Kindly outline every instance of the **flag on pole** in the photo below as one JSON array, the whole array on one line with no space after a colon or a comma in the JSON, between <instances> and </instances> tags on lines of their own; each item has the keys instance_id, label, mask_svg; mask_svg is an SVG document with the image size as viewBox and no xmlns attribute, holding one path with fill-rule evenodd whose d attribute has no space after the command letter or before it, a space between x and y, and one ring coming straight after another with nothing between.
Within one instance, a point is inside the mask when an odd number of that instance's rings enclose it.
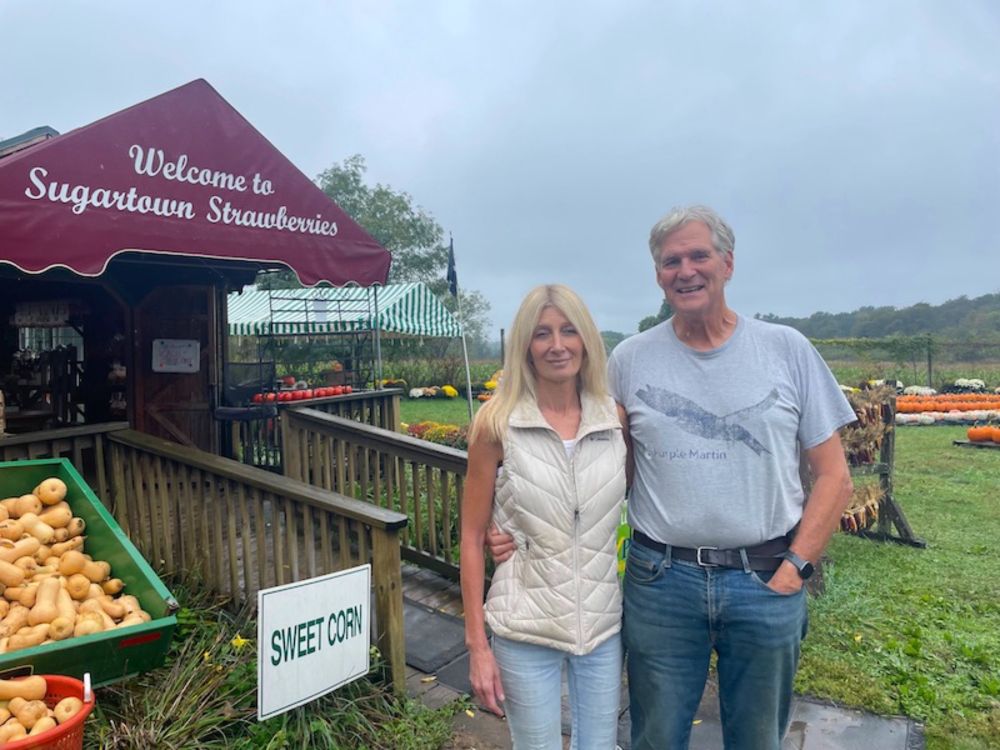
<instances>
[{"instance_id":1,"label":"flag on pole","mask_svg":"<svg viewBox=\"0 0 1000 750\"><path fill-rule=\"evenodd\" d=\"M449 247L447 270L446 276L448 284L448 291L452 296L457 298L458 290L458 286L453 243L453 238L450 238Z\"/></svg>"}]
</instances>

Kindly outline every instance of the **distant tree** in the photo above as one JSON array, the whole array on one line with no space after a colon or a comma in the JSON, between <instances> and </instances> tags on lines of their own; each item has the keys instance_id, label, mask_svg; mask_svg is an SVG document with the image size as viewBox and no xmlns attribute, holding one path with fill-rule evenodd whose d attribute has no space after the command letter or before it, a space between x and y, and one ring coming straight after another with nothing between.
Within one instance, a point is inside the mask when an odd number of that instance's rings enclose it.
<instances>
[{"instance_id":1,"label":"distant tree","mask_svg":"<svg viewBox=\"0 0 1000 750\"><path fill-rule=\"evenodd\" d=\"M672 310L666 300L664 300L657 314L648 316L642 319L638 325L638 331L642 332L668 319L672 314Z\"/></svg>"},{"instance_id":2,"label":"distant tree","mask_svg":"<svg viewBox=\"0 0 1000 750\"><path fill-rule=\"evenodd\" d=\"M379 184L370 187L365 181L366 165L362 155L354 155L320 173L317 181L322 190L393 255L389 283L422 281L429 284L443 279L447 262L447 250L443 229L433 217L415 204L410 194Z\"/></svg>"},{"instance_id":3,"label":"distant tree","mask_svg":"<svg viewBox=\"0 0 1000 750\"><path fill-rule=\"evenodd\" d=\"M448 250L444 240L444 230L431 215L415 204L411 195L382 184L371 186L365 182L366 164L362 155L354 155L320 173L317 184L332 200L393 255L388 283L425 282L452 312L456 311L456 299L449 294L446 278ZM480 292L460 288L461 308L460 318L469 340L484 341L489 324L489 303ZM257 285L262 288L301 287L291 270L260 275Z\"/></svg>"},{"instance_id":4,"label":"distant tree","mask_svg":"<svg viewBox=\"0 0 1000 750\"><path fill-rule=\"evenodd\" d=\"M622 341L627 338L627 334L615 331L600 331L601 335L604 342L606 351L609 353Z\"/></svg>"}]
</instances>

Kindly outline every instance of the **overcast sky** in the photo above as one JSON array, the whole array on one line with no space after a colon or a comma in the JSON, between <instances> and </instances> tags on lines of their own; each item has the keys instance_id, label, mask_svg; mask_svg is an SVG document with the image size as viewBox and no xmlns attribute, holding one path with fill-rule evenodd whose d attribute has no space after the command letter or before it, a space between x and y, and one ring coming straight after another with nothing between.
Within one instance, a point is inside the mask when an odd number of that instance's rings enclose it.
<instances>
[{"instance_id":1,"label":"overcast sky","mask_svg":"<svg viewBox=\"0 0 1000 750\"><path fill-rule=\"evenodd\" d=\"M538 282L567 282L584 296L601 328L630 332L661 302L646 244L650 227L671 205L704 201L721 212L736 230L736 272L727 292L730 305L744 314L804 315L882 305L902 306L1000 292L1000 4L993 0L909 0L617 2L263 2L259 0L160 3L0 0L0 139L46 124L63 133L192 80L203 77L309 177L357 152L367 158L370 180L407 191L454 236L460 286L481 291L491 303L493 327L508 327L521 296Z\"/></svg>"}]
</instances>

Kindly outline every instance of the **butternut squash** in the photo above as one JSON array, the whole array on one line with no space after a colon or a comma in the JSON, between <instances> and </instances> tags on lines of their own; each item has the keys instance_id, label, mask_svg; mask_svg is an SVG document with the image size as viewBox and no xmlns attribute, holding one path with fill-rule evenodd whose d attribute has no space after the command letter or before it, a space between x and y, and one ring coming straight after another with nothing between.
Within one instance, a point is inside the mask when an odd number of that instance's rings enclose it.
<instances>
[{"instance_id":1,"label":"butternut squash","mask_svg":"<svg viewBox=\"0 0 1000 750\"><path fill-rule=\"evenodd\" d=\"M9 701L16 697L20 697L24 700L42 700L47 692L47 684L43 676L34 675L29 677L0 680L0 700Z\"/></svg>"},{"instance_id":2,"label":"butternut squash","mask_svg":"<svg viewBox=\"0 0 1000 750\"><path fill-rule=\"evenodd\" d=\"M93 582L98 584L110 577L110 564L105 561L91 561L86 563L80 572Z\"/></svg>"},{"instance_id":3,"label":"butternut squash","mask_svg":"<svg viewBox=\"0 0 1000 750\"><path fill-rule=\"evenodd\" d=\"M30 628L24 629L10 636L8 643L9 650L12 651L33 647L42 644L48 637L49 627L49 623L41 623Z\"/></svg>"},{"instance_id":4,"label":"butternut squash","mask_svg":"<svg viewBox=\"0 0 1000 750\"><path fill-rule=\"evenodd\" d=\"M66 578L66 589L73 600L79 601L87 598L91 584L91 582L87 577L80 573L75 573Z\"/></svg>"},{"instance_id":5,"label":"butternut squash","mask_svg":"<svg viewBox=\"0 0 1000 750\"><path fill-rule=\"evenodd\" d=\"M74 628L74 637L85 635L104 631L104 621L102 616L94 612L82 612L77 619Z\"/></svg>"},{"instance_id":6,"label":"butternut squash","mask_svg":"<svg viewBox=\"0 0 1000 750\"><path fill-rule=\"evenodd\" d=\"M54 708L55 718L61 725L70 719L83 708L83 703L79 698L73 697L67 697L58 702Z\"/></svg>"},{"instance_id":7,"label":"butternut squash","mask_svg":"<svg viewBox=\"0 0 1000 750\"><path fill-rule=\"evenodd\" d=\"M3 725L0 729L0 745L18 740L28 736L24 727L18 722L14 720Z\"/></svg>"},{"instance_id":8,"label":"butternut squash","mask_svg":"<svg viewBox=\"0 0 1000 750\"><path fill-rule=\"evenodd\" d=\"M49 577L42 581L39 585L35 603L29 612L28 624L34 626L44 623L48 624L60 614L56 602L61 586L59 579L55 577Z\"/></svg>"},{"instance_id":9,"label":"butternut squash","mask_svg":"<svg viewBox=\"0 0 1000 750\"><path fill-rule=\"evenodd\" d=\"M6 539L0 539L0 559L9 562L13 562L21 557L34 555L41 545L40 541L36 538L30 535L13 542Z\"/></svg>"},{"instance_id":10,"label":"butternut squash","mask_svg":"<svg viewBox=\"0 0 1000 750\"><path fill-rule=\"evenodd\" d=\"M87 557L83 553L76 550L68 550L60 554L59 571L61 575L70 576L82 572L88 561ZM53 545L53 551L55 554L55 549L60 545Z\"/></svg>"},{"instance_id":11,"label":"butternut squash","mask_svg":"<svg viewBox=\"0 0 1000 750\"><path fill-rule=\"evenodd\" d=\"M80 604L80 614L81 618L85 614L96 614L100 619L102 626L102 630L114 629L116 623L107 613L102 606L99 599L88 599Z\"/></svg>"},{"instance_id":12,"label":"butternut squash","mask_svg":"<svg viewBox=\"0 0 1000 750\"><path fill-rule=\"evenodd\" d=\"M17 520L8 518L0 523L0 538L6 539L11 541L15 541L21 539L25 532L23 525Z\"/></svg>"},{"instance_id":13,"label":"butternut squash","mask_svg":"<svg viewBox=\"0 0 1000 750\"><path fill-rule=\"evenodd\" d=\"M0 623L0 637L11 636L27 624L29 609L19 603L11 604L10 612L7 615Z\"/></svg>"},{"instance_id":14,"label":"butternut squash","mask_svg":"<svg viewBox=\"0 0 1000 750\"><path fill-rule=\"evenodd\" d=\"M52 640L57 641L63 640L72 636L74 632L74 621L61 616L54 619L49 625L49 636Z\"/></svg>"},{"instance_id":15,"label":"butternut squash","mask_svg":"<svg viewBox=\"0 0 1000 750\"><path fill-rule=\"evenodd\" d=\"M67 502L63 501L55 505L45 508L38 514L38 518L42 521L55 529L66 527L73 518L72 511Z\"/></svg>"},{"instance_id":16,"label":"butternut squash","mask_svg":"<svg viewBox=\"0 0 1000 750\"><path fill-rule=\"evenodd\" d=\"M42 544L47 544L52 541L54 533L54 528L42 521L36 513L32 512L27 512L22 515L19 520L27 532L37 539Z\"/></svg>"},{"instance_id":17,"label":"butternut squash","mask_svg":"<svg viewBox=\"0 0 1000 750\"><path fill-rule=\"evenodd\" d=\"M121 592L124 587L124 582L119 578L111 578L101 583L100 586L105 593L112 596Z\"/></svg>"},{"instance_id":18,"label":"butternut squash","mask_svg":"<svg viewBox=\"0 0 1000 750\"><path fill-rule=\"evenodd\" d=\"M29 736L34 736L57 726L56 719L46 716L36 722L29 732Z\"/></svg>"},{"instance_id":19,"label":"butternut squash","mask_svg":"<svg viewBox=\"0 0 1000 750\"><path fill-rule=\"evenodd\" d=\"M109 595L104 595L97 600L105 613L115 620L121 620L128 613L123 604L113 599Z\"/></svg>"},{"instance_id":20,"label":"butternut squash","mask_svg":"<svg viewBox=\"0 0 1000 750\"><path fill-rule=\"evenodd\" d=\"M23 568L5 561L0 560L0 583L10 587L19 587L24 581L26 576L26 572Z\"/></svg>"},{"instance_id":21,"label":"butternut squash","mask_svg":"<svg viewBox=\"0 0 1000 750\"><path fill-rule=\"evenodd\" d=\"M32 494L26 494L19 497L13 505L13 509L10 514L15 517L19 518L28 513L38 514L42 508L42 503L36 495Z\"/></svg>"},{"instance_id":22,"label":"butternut squash","mask_svg":"<svg viewBox=\"0 0 1000 750\"><path fill-rule=\"evenodd\" d=\"M56 600L56 604L58 612L58 616L69 620L71 623L74 622L77 614L77 606L70 595L68 590L60 586Z\"/></svg>"},{"instance_id":23,"label":"butternut squash","mask_svg":"<svg viewBox=\"0 0 1000 750\"><path fill-rule=\"evenodd\" d=\"M67 525L66 527L69 537L75 537L83 534L86 528L86 523L81 517L73 517Z\"/></svg>"},{"instance_id":24,"label":"butternut squash","mask_svg":"<svg viewBox=\"0 0 1000 750\"><path fill-rule=\"evenodd\" d=\"M40 720L47 717L47 705L40 699L29 700L15 699L10 700L9 709L14 716L23 727L29 730Z\"/></svg>"},{"instance_id":25,"label":"butternut squash","mask_svg":"<svg viewBox=\"0 0 1000 750\"><path fill-rule=\"evenodd\" d=\"M42 481L35 489L35 494L43 504L49 506L57 504L65 499L67 492L67 486L62 480L56 477L51 477Z\"/></svg>"},{"instance_id":26,"label":"butternut squash","mask_svg":"<svg viewBox=\"0 0 1000 750\"><path fill-rule=\"evenodd\" d=\"M64 542L51 544L51 553L53 556L60 557L64 556L67 551L79 551L83 546L85 538L82 536L74 536Z\"/></svg>"}]
</instances>

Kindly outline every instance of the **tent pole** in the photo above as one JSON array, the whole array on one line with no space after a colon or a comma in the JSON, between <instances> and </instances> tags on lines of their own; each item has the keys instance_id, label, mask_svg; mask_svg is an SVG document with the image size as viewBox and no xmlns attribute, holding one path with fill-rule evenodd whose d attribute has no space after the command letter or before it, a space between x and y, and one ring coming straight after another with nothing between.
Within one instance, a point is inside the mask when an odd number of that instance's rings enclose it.
<instances>
[{"instance_id":1,"label":"tent pole","mask_svg":"<svg viewBox=\"0 0 1000 750\"><path fill-rule=\"evenodd\" d=\"M471 391L471 378L464 323L462 317L460 296L456 295L456 310L461 328L461 337L466 378L466 393L470 425L473 419L473 405Z\"/></svg>"},{"instance_id":2,"label":"tent pole","mask_svg":"<svg viewBox=\"0 0 1000 750\"><path fill-rule=\"evenodd\" d=\"M380 322L378 306L378 286L373 286L368 289L374 291L375 317L375 340L376 362L375 382L374 385L376 390L381 390L383 377L382 370L382 359L380 333Z\"/></svg>"}]
</instances>

